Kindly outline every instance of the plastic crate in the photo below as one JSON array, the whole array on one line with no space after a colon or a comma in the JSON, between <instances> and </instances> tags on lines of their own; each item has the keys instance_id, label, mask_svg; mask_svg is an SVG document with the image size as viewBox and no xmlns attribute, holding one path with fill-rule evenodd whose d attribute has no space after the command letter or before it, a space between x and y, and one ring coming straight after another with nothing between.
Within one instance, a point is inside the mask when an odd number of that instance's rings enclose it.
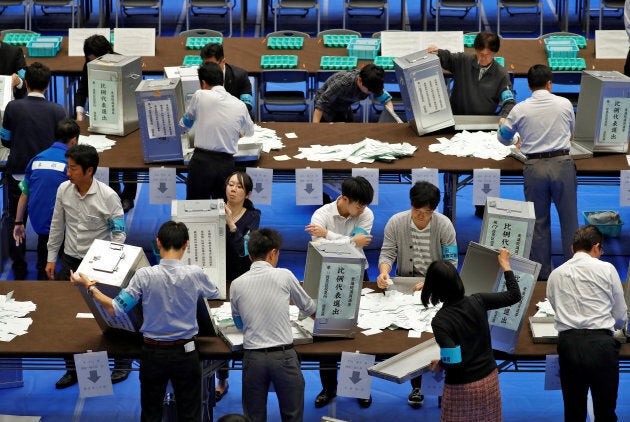
<instances>
[{"instance_id":1,"label":"plastic crate","mask_svg":"<svg viewBox=\"0 0 630 422\"><path fill-rule=\"evenodd\" d=\"M336 56L322 56L320 60L320 68L326 70L348 70L356 68L358 61L358 57Z\"/></svg>"},{"instance_id":2,"label":"plastic crate","mask_svg":"<svg viewBox=\"0 0 630 422\"><path fill-rule=\"evenodd\" d=\"M184 57L182 64L182 66L200 66L203 62L202 58L200 56L188 55Z\"/></svg>"},{"instance_id":3,"label":"plastic crate","mask_svg":"<svg viewBox=\"0 0 630 422\"><path fill-rule=\"evenodd\" d=\"M38 33L8 33L4 35L3 42L11 45L18 46L25 46L32 40L37 39L41 35Z\"/></svg>"},{"instance_id":4,"label":"plastic crate","mask_svg":"<svg viewBox=\"0 0 630 422\"><path fill-rule=\"evenodd\" d=\"M203 48L206 44L211 43L222 44L222 37L187 37L185 45L186 48L192 50L199 50Z\"/></svg>"},{"instance_id":5,"label":"plastic crate","mask_svg":"<svg viewBox=\"0 0 630 422\"><path fill-rule=\"evenodd\" d=\"M303 48L304 42L304 38L300 37L269 37L267 40L267 46L269 49L286 50L298 50Z\"/></svg>"},{"instance_id":6,"label":"plastic crate","mask_svg":"<svg viewBox=\"0 0 630 422\"><path fill-rule=\"evenodd\" d=\"M621 234L621 229L624 223L620 218L618 223L608 224L594 224L590 222L590 215L596 213L607 212L611 210L605 210L603 211L583 211L583 215L585 224L591 224L597 227L601 231L604 236L611 237L617 237Z\"/></svg>"},{"instance_id":7,"label":"plastic crate","mask_svg":"<svg viewBox=\"0 0 630 422\"><path fill-rule=\"evenodd\" d=\"M548 58L548 64L552 71L580 71L586 69L586 63L584 58Z\"/></svg>"},{"instance_id":8,"label":"plastic crate","mask_svg":"<svg viewBox=\"0 0 630 422\"><path fill-rule=\"evenodd\" d=\"M552 44L548 44L546 47L547 54L549 58L577 58L579 49L576 45L569 44L563 45Z\"/></svg>"},{"instance_id":9,"label":"plastic crate","mask_svg":"<svg viewBox=\"0 0 630 422\"><path fill-rule=\"evenodd\" d=\"M464 34L464 47L472 48L474 44L474 42L477 36L477 33L471 33L467 34Z\"/></svg>"},{"instance_id":10,"label":"plastic crate","mask_svg":"<svg viewBox=\"0 0 630 422\"><path fill-rule=\"evenodd\" d=\"M494 59L497 62L502 66L505 67L505 62L504 58L499 56L495 56Z\"/></svg>"},{"instance_id":11,"label":"plastic crate","mask_svg":"<svg viewBox=\"0 0 630 422\"><path fill-rule=\"evenodd\" d=\"M394 57L381 56L377 56L374 60L374 64L379 66L383 68L385 70L393 70L394 68Z\"/></svg>"},{"instance_id":12,"label":"plastic crate","mask_svg":"<svg viewBox=\"0 0 630 422\"><path fill-rule=\"evenodd\" d=\"M574 41L578 48L582 49L586 47L587 43L585 37L576 35L577 36L573 36L566 35L564 36L551 36L544 39L545 44L562 41Z\"/></svg>"},{"instance_id":13,"label":"plastic crate","mask_svg":"<svg viewBox=\"0 0 630 422\"><path fill-rule=\"evenodd\" d=\"M41 36L31 41L27 45L28 55L31 57L54 57L59 51L61 46L62 38L61 36L42 37Z\"/></svg>"},{"instance_id":14,"label":"plastic crate","mask_svg":"<svg viewBox=\"0 0 630 422\"><path fill-rule=\"evenodd\" d=\"M357 35L346 35L323 35L323 43L325 47L341 47L346 48L351 41L351 40L360 38Z\"/></svg>"},{"instance_id":15,"label":"plastic crate","mask_svg":"<svg viewBox=\"0 0 630 422\"><path fill-rule=\"evenodd\" d=\"M293 69L297 67L298 61L298 56L294 55L262 55L261 58L261 67L264 69Z\"/></svg>"},{"instance_id":16,"label":"plastic crate","mask_svg":"<svg viewBox=\"0 0 630 422\"><path fill-rule=\"evenodd\" d=\"M361 60L374 60L378 55L380 48L381 39L365 38L357 38L352 40L351 40L347 47L348 51L348 56L356 57Z\"/></svg>"}]
</instances>

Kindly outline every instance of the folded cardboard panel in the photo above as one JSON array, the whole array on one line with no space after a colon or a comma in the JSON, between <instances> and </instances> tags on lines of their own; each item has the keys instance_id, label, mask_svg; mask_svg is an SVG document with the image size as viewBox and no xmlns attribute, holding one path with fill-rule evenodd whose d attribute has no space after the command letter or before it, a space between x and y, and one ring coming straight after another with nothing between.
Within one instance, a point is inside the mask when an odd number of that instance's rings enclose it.
<instances>
[{"instance_id":1,"label":"folded cardboard panel","mask_svg":"<svg viewBox=\"0 0 630 422\"><path fill-rule=\"evenodd\" d=\"M398 354L374 366L368 368L368 374L380 378L395 382L400 384L418 376L427 371L432 360L440 359L440 347L433 338L423 342L416 346Z\"/></svg>"}]
</instances>

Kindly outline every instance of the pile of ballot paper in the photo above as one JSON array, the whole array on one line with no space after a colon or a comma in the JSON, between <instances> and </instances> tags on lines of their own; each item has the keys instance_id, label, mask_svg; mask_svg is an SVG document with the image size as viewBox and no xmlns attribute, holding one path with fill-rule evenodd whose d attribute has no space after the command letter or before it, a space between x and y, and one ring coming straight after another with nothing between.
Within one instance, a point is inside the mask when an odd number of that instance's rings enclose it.
<instances>
[{"instance_id":1,"label":"pile of ballot paper","mask_svg":"<svg viewBox=\"0 0 630 422\"><path fill-rule=\"evenodd\" d=\"M555 316L555 313L548 299L544 299L546 300L542 302L538 302L536 305L538 309L537 313L533 316L536 317L544 317L551 316L549 317Z\"/></svg>"},{"instance_id":2,"label":"pile of ballot paper","mask_svg":"<svg viewBox=\"0 0 630 422\"><path fill-rule=\"evenodd\" d=\"M412 156L417 148L409 143L388 143L368 138L357 143L351 144L344 144L328 146L316 145L299 148L300 153L293 157L297 159L306 159L310 161L318 161L322 162L333 161L341 161L345 160L353 164L364 163L371 163L375 161L392 161L398 158L408 156Z\"/></svg>"},{"instance_id":3,"label":"pile of ballot paper","mask_svg":"<svg viewBox=\"0 0 630 422\"><path fill-rule=\"evenodd\" d=\"M267 128L264 128L258 125L255 125L255 130L253 135L249 137L243 137L239 139L238 143L262 143L262 151L268 153L272 150L279 150L285 147L280 137L278 137L275 130Z\"/></svg>"},{"instance_id":4,"label":"pile of ballot paper","mask_svg":"<svg viewBox=\"0 0 630 422\"><path fill-rule=\"evenodd\" d=\"M496 132L473 132L463 131L456 134L450 139L442 137L436 139L439 143L430 145L428 151L440 153L446 155L452 155L460 157L473 157L485 159L501 160L509 156L511 151L509 146L505 146L498 141Z\"/></svg>"},{"instance_id":5,"label":"pile of ballot paper","mask_svg":"<svg viewBox=\"0 0 630 422\"><path fill-rule=\"evenodd\" d=\"M0 341L8 342L19 335L27 334L28 327L33 323L32 318L25 316L36 309L36 305L30 301L21 302L17 301L12 298L12 291L6 295L0 295Z\"/></svg>"},{"instance_id":6,"label":"pile of ballot paper","mask_svg":"<svg viewBox=\"0 0 630 422\"><path fill-rule=\"evenodd\" d=\"M104 135L100 134L92 134L90 135L81 135L79 138L79 144L91 145L98 151L96 152L101 152L112 148L117 142L108 138Z\"/></svg>"}]
</instances>

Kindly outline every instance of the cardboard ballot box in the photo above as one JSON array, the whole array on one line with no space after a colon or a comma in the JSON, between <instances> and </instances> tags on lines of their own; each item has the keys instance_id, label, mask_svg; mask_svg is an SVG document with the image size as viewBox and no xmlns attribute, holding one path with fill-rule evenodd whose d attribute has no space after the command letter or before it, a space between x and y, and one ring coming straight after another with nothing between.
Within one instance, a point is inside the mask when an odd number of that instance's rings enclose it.
<instances>
[{"instance_id":1,"label":"cardboard ballot box","mask_svg":"<svg viewBox=\"0 0 630 422\"><path fill-rule=\"evenodd\" d=\"M137 87L135 92L137 109L144 160L145 163L173 161L183 161L183 152L182 137L179 120L184 111L179 79L148 79L142 81Z\"/></svg>"},{"instance_id":2,"label":"cardboard ballot box","mask_svg":"<svg viewBox=\"0 0 630 422\"><path fill-rule=\"evenodd\" d=\"M124 136L138 128L138 116L135 98L135 90L142 80L142 57L107 54L88 63L88 79L90 124L87 130L98 133Z\"/></svg>"},{"instance_id":3,"label":"cardboard ballot box","mask_svg":"<svg viewBox=\"0 0 630 422\"><path fill-rule=\"evenodd\" d=\"M200 266L208 276L219 288L219 294L218 299L226 300L226 226L224 200L173 200L171 207L171 216L174 221L185 223L188 228L190 241L189 246L181 260L184 264Z\"/></svg>"},{"instance_id":4,"label":"cardboard ballot box","mask_svg":"<svg viewBox=\"0 0 630 422\"><path fill-rule=\"evenodd\" d=\"M512 306L493 310L488 312L488 319L491 333L493 349L503 351L507 353L513 353L525 316L541 266L540 264L512 254L509 262L518 282L522 297L520 301ZM500 292L506 290L504 276L498 262L498 251L476 243L470 242L465 256L460 275L464 285L466 295L471 295L477 293Z\"/></svg>"},{"instance_id":5,"label":"cardboard ballot box","mask_svg":"<svg viewBox=\"0 0 630 422\"><path fill-rule=\"evenodd\" d=\"M412 125L419 136L428 133L451 126L455 124L443 73L438 56L422 51L393 59L394 65L404 104L407 119Z\"/></svg>"},{"instance_id":6,"label":"cardboard ballot box","mask_svg":"<svg viewBox=\"0 0 630 422\"><path fill-rule=\"evenodd\" d=\"M529 259L535 222L534 203L493 197L487 197L479 243L492 248L499 248L503 247L509 250L513 255L517 255Z\"/></svg>"},{"instance_id":7,"label":"cardboard ballot box","mask_svg":"<svg viewBox=\"0 0 630 422\"><path fill-rule=\"evenodd\" d=\"M93 242L78 268L76 273L82 273L92 280L97 280L99 290L104 294L112 298L116 297L121 289L125 288L137 270L150 265L142 248L98 239ZM118 331L137 332L142 325L142 307L138 304L123 317L111 316L87 291L83 286L78 286L79 290L103 332Z\"/></svg>"},{"instance_id":8,"label":"cardboard ballot box","mask_svg":"<svg viewBox=\"0 0 630 422\"><path fill-rule=\"evenodd\" d=\"M628 149L628 138L630 134L630 78L616 71L592 71L583 71L581 80L577 111L579 118L576 119L574 137L576 142L587 149L594 152L607 152L626 153Z\"/></svg>"},{"instance_id":9,"label":"cardboard ballot box","mask_svg":"<svg viewBox=\"0 0 630 422\"><path fill-rule=\"evenodd\" d=\"M433 360L440 359L440 348L435 339L431 338L384 361L367 369L369 375L395 382L400 384L421 375L428 370L429 366Z\"/></svg>"},{"instance_id":10,"label":"cardboard ballot box","mask_svg":"<svg viewBox=\"0 0 630 422\"><path fill-rule=\"evenodd\" d=\"M365 257L353 246L349 244L340 244L309 242L307 256L303 287L311 298L317 301L317 309L312 333L314 336L343 337L353 338L357 329L360 295L366 261Z\"/></svg>"}]
</instances>

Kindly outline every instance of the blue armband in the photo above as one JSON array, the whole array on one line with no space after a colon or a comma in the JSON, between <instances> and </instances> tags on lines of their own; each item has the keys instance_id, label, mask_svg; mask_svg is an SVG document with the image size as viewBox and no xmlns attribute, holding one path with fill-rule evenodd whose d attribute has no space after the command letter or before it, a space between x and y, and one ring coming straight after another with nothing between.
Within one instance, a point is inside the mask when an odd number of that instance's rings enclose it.
<instances>
[{"instance_id":1,"label":"blue armband","mask_svg":"<svg viewBox=\"0 0 630 422\"><path fill-rule=\"evenodd\" d=\"M503 126L500 126L498 131L499 139L503 143L511 142L514 137L516 133L517 132L513 130L509 130L505 125L501 125Z\"/></svg>"},{"instance_id":2,"label":"blue armband","mask_svg":"<svg viewBox=\"0 0 630 422\"><path fill-rule=\"evenodd\" d=\"M7 141L11 141L11 131L3 127L0 132L0 135L1 139Z\"/></svg>"},{"instance_id":3,"label":"blue armband","mask_svg":"<svg viewBox=\"0 0 630 422\"><path fill-rule=\"evenodd\" d=\"M17 71L17 75L22 79L26 78L25 77L25 69L23 68Z\"/></svg>"},{"instance_id":4,"label":"blue armband","mask_svg":"<svg viewBox=\"0 0 630 422\"><path fill-rule=\"evenodd\" d=\"M357 227L354 228L350 234L350 236L351 238L357 235L358 234L369 235L369 232L362 228L357 226Z\"/></svg>"},{"instance_id":5,"label":"blue armband","mask_svg":"<svg viewBox=\"0 0 630 422\"><path fill-rule=\"evenodd\" d=\"M456 364L462 362L461 351L461 346L457 346L453 348L440 348L440 357L442 362L446 364Z\"/></svg>"},{"instance_id":6,"label":"blue armband","mask_svg":"<svg viewBox=\"0 0 630 422\"><path fill-rule=\"evenodd\" d=\"M243 326L243 324L242 320L240 316L233 316L233 320L236 327L237 328L240 330L242 330Z\"/></svg>"},{"instance_id":7,"label":"blue armband","mask_svg":"<svg viewBox=\"0 0 630 422\"><path fill-rule=\"evenodd\" d=\"M248 245L248 244L250 237L249 232L245 234L243 238L244 242L244 253L243 257L249 256Z\"/></svg>"},{"instance_id":8,"label":"blue armband","mask_svg":"<svg viewBox=\"0 0 630 422\"><path fill-rule=\"evenodd\" d=\"M515 100L513 92L511 89L507 88L501 94L501 103L503 104L507 101L511 100L513 101Z\"/></svg>"},{"instance_id":9,"label":"blue armband","mask_svg":"<svg viewBox=\"0 0 630 422\"><path fill-rule=\"evenodd\" d=\"M240 98L240 100L248 106L251 107L253 107L253 98L251 94L241 94L239 98Z\"/></svg>"},{"instance_id":10,"label":"blue armband","mask_svg":"<svg viewBox=\"0 0 630 422\"><path fill-rule=\"evenodd\" d=\"M181 119L181 121L187 128L191 128L193 125L194 124L194 120L191 120L186 117L186 115L183 115Z\"/></svg>"},{"instance_id":11,"label":"blue armband","mask_svg":"<svg viewBox=\"0 0 630 422\"><path fill-rule=\"evenodd\" d=\"M25 179L23 179L19 182L18 186L23 194L27 196L29 195L29 186Z\"/></svg>"},{"instance_id":12,"label":"blue armband","mask_svg":"<svg viewBox=\"0 0 630 422\"><path fill-rule=\"evenodd\" d=\"M376 99L380 104L384 104L392 100L392 96L385 90L383 90L383 91Z\"/></svg>"},{"instance_id":13,"label":"blue armband","mask_svg":"<svg viewBox=\"0 0 630 422\"><path fill-rule=\"evenodd\" d=\"M125 233L126 229L125 222L124 218L114 218L116 219L111 219L109 222L109 228L112 233Z\"/></svg>"},{"instance_id":14,"label":"blue armband","mask_svg":"<svg viewBox=\"0 0 630 422\"><path fill-rule=\"evenodd\" d=\"M113 299L124 312L128 312L139 302L131 296L127 291L121 290L119 294Z\"/></svg>"},{"instance_id":15,"label":"blue armband","mask_svg":"<svg viewBox=\"0 0 630 422\"><path fill-rule=\"evenodd\" d=\"M443 260L457 260L458 258L458 249L457 245L448 245L442 247L442 256Z\"/></svg>"}]
</instances>

